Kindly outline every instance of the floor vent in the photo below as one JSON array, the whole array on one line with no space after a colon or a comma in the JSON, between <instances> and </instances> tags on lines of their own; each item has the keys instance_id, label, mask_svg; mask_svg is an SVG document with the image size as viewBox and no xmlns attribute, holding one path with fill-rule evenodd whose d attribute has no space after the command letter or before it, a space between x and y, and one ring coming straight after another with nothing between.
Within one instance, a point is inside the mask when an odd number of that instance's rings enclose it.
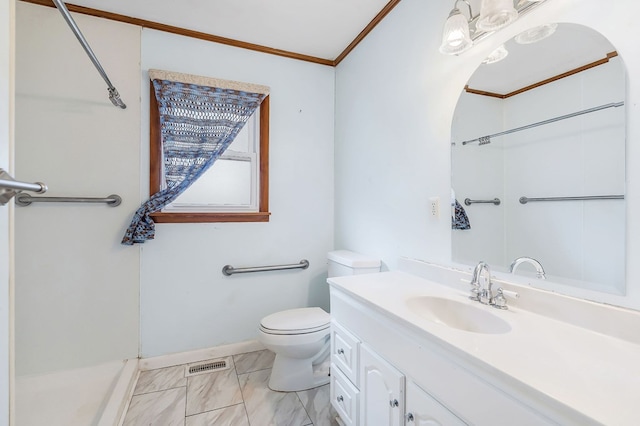
<instances>
[{"instance_id":1,"label":"floor vent","mask_svg":"<svg viewBox=\"0 0 640 426\"><path fill-rule=\"evenodd\" d=\"M185 377L217 371L225 370L230 368L230 364L227 359L218 359L195 364L191 364L186 366Z\"/></svg>"}]
</instances>

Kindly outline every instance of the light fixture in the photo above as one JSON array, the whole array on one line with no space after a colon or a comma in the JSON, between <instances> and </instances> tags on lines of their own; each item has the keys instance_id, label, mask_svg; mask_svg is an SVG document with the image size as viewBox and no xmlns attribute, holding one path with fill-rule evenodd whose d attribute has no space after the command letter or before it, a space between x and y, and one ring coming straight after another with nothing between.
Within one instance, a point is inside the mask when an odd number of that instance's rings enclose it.
<instances>
[{"instance_id":1,"label":"light fixture","mask_svg":"<svg viewBox=\"0 0 640 426\"><path fill-rule=\"evenodd\" d=\"M557 23L549 23L536 27L526 30L516 36L514 39L517 43L522 44L529 44L537 42L543 39L548 37L554 33L557 27Z\"/></svg>"},{"instance_id":2,"label":"light fixture","mask_svg":"<svg viewBox=\"0 0 640 426\"><path fill-rule=\"evenodd\" d=\"M492 64L498 62L507 57L507 56L509 52L508 51L503 44L494 50L482 63L483 64Z\"/></svg>"},{"instance_id":3,"label":"light fixture","mask_svg":"<svg viewBox=\"0 0 640 426\"><path fill-rule=\"evenodd\" d=\"M456 0L454 7L446 21L443 30L442 43L439 49L441 53L452 55L461 53L469 49L473 44L470 36L469 21L460 11L457 7L457 3L460 1L466 3L469 9L469 16L472 17L471 7L467 0L460 0Z\"/></svg>"},{"instance_id":4,"label":"light fixture","mask_svg":"<svg viewBox=\"0 0 640 426\"><path fill-rule=\"evenodd\" d=\"M454 5L444 25L442 36L442 42L439 49L442 54L457 55L469 49L477 42L492 32L500 29L510 24L524 14L541 4L547 0L482 0L480 13L474 16L469 0L455 0ZM468 10L468 17L463 14L457 6L459 2L466 3Z\"/></svg>"},{"instance_id":5,"label":"light fixture","mask_svg":"<svg viewBox=\"0 0 640 426\"><path fill-rule=\"evenodd\" d=\"M485 31L495 31L508 25L515 21L518 17L518 12L514 6L513 0L482 0L480 15L476 25L478 29Z\"/></svg>"}]
</instances>

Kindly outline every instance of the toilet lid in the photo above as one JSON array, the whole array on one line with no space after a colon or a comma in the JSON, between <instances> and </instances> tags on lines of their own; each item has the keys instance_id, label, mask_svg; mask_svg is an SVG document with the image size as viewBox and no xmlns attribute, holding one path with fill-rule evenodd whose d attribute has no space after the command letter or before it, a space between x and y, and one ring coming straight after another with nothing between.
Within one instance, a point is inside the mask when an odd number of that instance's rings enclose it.
<instances>
[{"instance_id":1,"label":"toilet lid","mask_svg":"<svg viewBox=\"0 0 640 426\"><path fill-rule=\"evenodd\" d=\"M284 332L289 332L288 335L292 332L308 333L324 329L328 327L330 322L330 315L322 309L318 307L312 307L310 308L303 308L287 310L275 313L267 316L263 318L260 325L265 332L275 334L286 334Z\"/></svg>"}]
</instances>

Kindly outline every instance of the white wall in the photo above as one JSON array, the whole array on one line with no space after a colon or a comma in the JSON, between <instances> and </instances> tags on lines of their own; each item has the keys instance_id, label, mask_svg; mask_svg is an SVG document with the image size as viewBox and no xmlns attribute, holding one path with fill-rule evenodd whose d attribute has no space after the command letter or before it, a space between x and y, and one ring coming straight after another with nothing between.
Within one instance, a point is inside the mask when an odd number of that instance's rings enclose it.
<instances>
[{"instance_id":1,"label":"white wall","mask_svg":"<svg viewBox=\"0 0 640 426\"><path fill-rule=\"evenodd\" d=\"M77 22L128 107L124 110L114 107L109 100L105 84L56 9L17 2L16 62L16 173L22 181L44 181L49 187L48 196L105 197L110 194L119 194L124 202L116 208L101 204L34 204L28 207L16 207L16 373L22 375L95 365L107 361L136 357L138 353L138 333L139 249L121 246L120 241L133 212L139 206L140 158L139 58L140 28L86 16L75 16Z\"/></svg>"},{"instance_id":2,"label":"white wall","mask_svg":"<svg viewBox=\"0 0 640 426\"><path fill-rule=\"evenodd\" d=\"M142 148L148 148L148 78L145 73L149 68L155 68L260 84L270 86L270 223L168 224L157 224L155 240L146 242L142 248L141 291L141 356L147 357L255 339L260 317L283 309L316 305L328 309L328 288L326 282L326 252L333 248L333 157L334 68L302 62L145 29L142 38ZM310 261L310 269L225 276L221 272L223 265L246 266L296 263L304 258ZM143 158L141 173L144 182L148 182L148 166ZM145 185L142 192L147 196L149 191Z\"/></svg>"},{"instance_id":3,"label":"white wall","mask_svg":"<svg viewBox=\"0 0 640 426\"><path fill-rule=\"evenodd\" d=\"M447 72L435 67L428 49L437 50L441 26L434 30L430 40L428 31L430 15L437 14L435 2L404 0L392 11L337 68L336 76L335 193L336 246L375 256L383 260L383 269L394 269L400 255L444 261L450 259L449 168L449 137L442 134L441 123L446 122L449 128L455 99L450 102L451 111L430 91L447 89L456 100L463 84L453 86L448 80ZM428 216L428 199L438 195L441 208L439 221ZM446 18L449 10L441 12ZM442 9L452 6L442 4Z\"/></svg>"},{"instance_id":4,"label":"white wall","mask_svg":"<svg viewBox=\"0 0 640 426\"><path fill-rule=\"evenodd\" d=\"M13 345L12 294L10 286L12 271L11 253L13 248L12 239L13 222L9 218L9 205L0 208L0 426L8 426L10 422L10 415L12 406L10 394L14 382L12 352ZM13 67L14 15L15 11L13 0L0 0L0 7L0 113L0 168L11 172L11 163L13 144L12 135L13 105Z\"/></svg>"},{"instance_id":5,"label":"white wall","mask_svg":"<svg viewBox=\"0 0 640 426\"><path fill-rule=\"evenodd\" d=\"M403 0L337 68L336 83L336 246L380 256L389 267L393 268L398 257L403 256L447 263L451 258L451 232L448 212L435 221L428 216L428 197L439 196L441 200L449 198L451 120L460 91L480 62L497 46L527 28L551 21L577 23L592 27L610 40L620 54L627 70L627 136L626 217L631 218L640 207L640 187L634 183L640 161L640 150L634 142L640 138L640 122L631 118L637 116L640 97L640 61L635 40L640 34L634 18L640 10L636 2L628 0L607 4L607 12L603 14L603 3L596 0L548 1L509 27L491 36L461 56L445 56L438 52L442 26L451 8L451 3ZM640 230L637 224L627 220L627 296L604 295L587 291L573 292L579 296L625 306L640 307L640 273L629 260L640 256Z\"/></svg>"}]
</instances>

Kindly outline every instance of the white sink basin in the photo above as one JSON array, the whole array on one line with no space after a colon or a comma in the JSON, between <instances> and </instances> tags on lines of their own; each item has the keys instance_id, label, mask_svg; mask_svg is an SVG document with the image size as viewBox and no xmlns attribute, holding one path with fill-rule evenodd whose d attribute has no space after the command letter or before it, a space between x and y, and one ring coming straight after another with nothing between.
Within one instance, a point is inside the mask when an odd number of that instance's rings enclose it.
<instances>
[{"instance_id":1,"label":"white sink basin","mask_svg":"<svg viewBox=\"0 0 640 426\"><path fill-rule=\"evenodd\" d=\"M506 321L494 314L488 311L488 307L474 305L447 298L431 296L419 296L408 299L406 303L410 310L416 314L431 321L454 328L471 332L489 334L498 334L505 333L511 330L510 325Z\"/></svg>"}]
</instances>

